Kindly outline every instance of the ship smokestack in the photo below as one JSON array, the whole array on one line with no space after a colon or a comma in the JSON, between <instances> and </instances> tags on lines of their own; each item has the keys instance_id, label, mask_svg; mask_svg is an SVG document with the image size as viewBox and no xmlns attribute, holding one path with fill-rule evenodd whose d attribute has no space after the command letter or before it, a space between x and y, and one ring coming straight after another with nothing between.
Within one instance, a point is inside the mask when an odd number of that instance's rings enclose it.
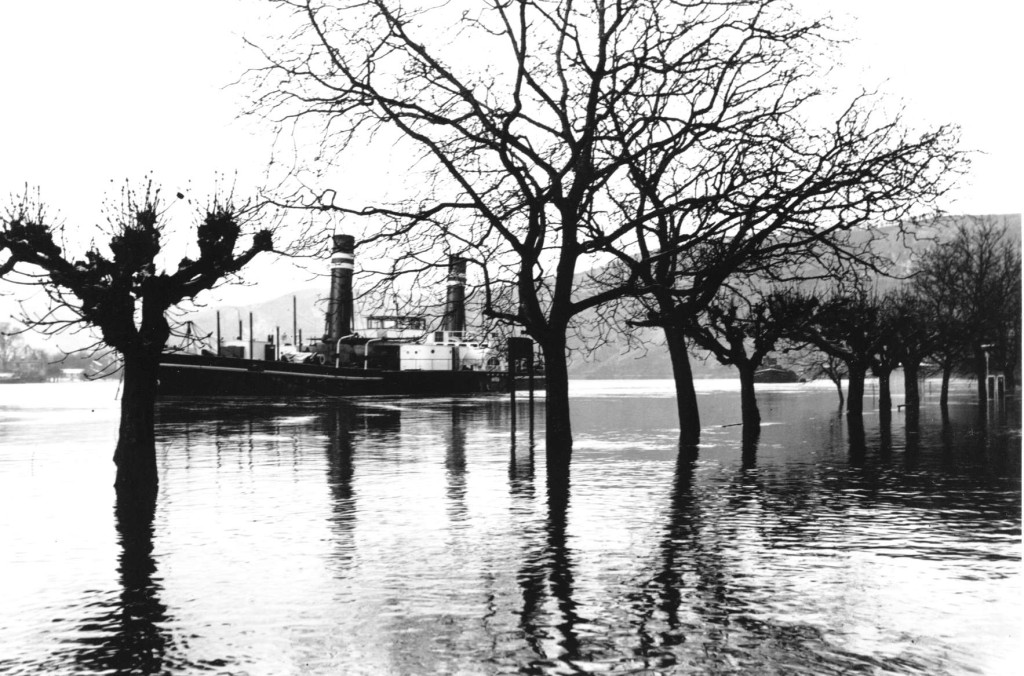
<instances>
[{"instance_id":1,"label":"ship smokestack","mask_svg":"<svg viewBox=\"0 0 1024 676\"><path fill-rule=\"evenodd\" d=\"M466 327L465 310L465 297L466 263L465 259L453 256L449 260L449 271L447 285L447 297L442 330L456 332L464 332Z\"/></svg>"},{"instance_id":2,"label":"ship smokestack","mask_svg":"<svg viewBox=\"0 0 1024 676\"><path fill-rule=\"evenodd\" d=\"M338 340L353 333L353 298L352 283L354 260L354 237L350 235L334 235L331 262L331 290L326 315L326 339L331 349L335 348Z\"/></svg>"}]
</instances>

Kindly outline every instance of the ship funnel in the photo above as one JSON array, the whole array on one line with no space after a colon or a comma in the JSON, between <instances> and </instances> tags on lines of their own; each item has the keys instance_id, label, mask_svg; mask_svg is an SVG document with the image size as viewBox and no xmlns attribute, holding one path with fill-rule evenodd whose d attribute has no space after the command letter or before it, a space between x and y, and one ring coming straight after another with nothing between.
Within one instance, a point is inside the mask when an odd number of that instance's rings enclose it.
<instances>
[{"instance_id":1,"label":"ship funnel","mask_svg":"<svg viewBox=\"0 0 1024 676\"><path fill-rule=\"evenodd\" d=\"M447 285L447 297L442 330L456 332L464 332L466 327L465 310L465 298L466 260L454 256L449 259L449 271Z\"/></svg>"},{"instance_id":2,"label":"ship funnel","mask_svg":"<svg viewBox=\"0 0 1024 676\"><path fill-rule=\"evenodd\" d=\"M349 235L334 235L331 262L331 290L326 315L325 339L333 350L340 338L351 335L353 327L353 296L352 283L354 260L354 237Z\"/></svg>"}]
</instances>

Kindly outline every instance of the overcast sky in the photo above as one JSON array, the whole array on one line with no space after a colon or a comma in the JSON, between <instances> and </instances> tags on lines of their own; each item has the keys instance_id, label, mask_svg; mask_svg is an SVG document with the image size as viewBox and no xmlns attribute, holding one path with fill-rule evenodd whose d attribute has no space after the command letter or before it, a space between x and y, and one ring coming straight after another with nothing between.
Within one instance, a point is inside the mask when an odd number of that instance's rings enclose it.
<instances>
[{"instance_id":1,"label":"overcast sky","mask_svg":"<svg viewBox=\"0 0 1024 676\"><path fill-rule=\"evenodd\" d=\"M259 183L269 152L270 137L259 126L236 118L245 103L245 89L226 87L259 57L242 43L244 35L258 35L268 25L255 18L266 10L259 3L236 0L53 0L46 2L5 2L0 5L0 81L3 104L0 108L0 193L16 192L26 183L40 186L47 201L61 210L69 224L96 222L102 197L112 186L150 172L171 192L193 185L192 194L205 192L219 172L245 189ZM954 3L913 0L805 0L811 8L832 7L846 35L859 41L846 48L843 84L877 86L905 101L908 119L930 123L955 122L963 127L963 146L981 152L949 211L971 213L1018 213L1022 211L1021 61L1018 44L1021 14L1015 2L988 0Z\"/></svg>"}]
</instances>

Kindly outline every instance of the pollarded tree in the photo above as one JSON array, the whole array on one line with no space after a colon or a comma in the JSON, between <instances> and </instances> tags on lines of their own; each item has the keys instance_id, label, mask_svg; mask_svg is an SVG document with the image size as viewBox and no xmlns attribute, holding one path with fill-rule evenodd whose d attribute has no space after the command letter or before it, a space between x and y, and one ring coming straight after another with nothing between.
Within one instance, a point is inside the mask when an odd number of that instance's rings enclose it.
<instances>
[{"instance_id":1,"label":"pollarded tree","mask_svg":"<svg viewBox=\"0 0 1024 676\"><path fill-rule=\"evenodd\" d=\"M114 458L117 469L116 486L120 489L150 489L157 484L154 431L154 415L159 359L172 330L166 314L172 308L237 272L259 253L272 250L272 234L266 229L256 232L247 248L236 254L247 212L229 201L213 200L197 228L197 258L183 257L175 269L164 272L156 266L166 231L159 193L150 182L141 194L126 189L122 207L110 216L105 250L94 246L76 260L61 248L65 228L55 224L40 201L29 194L15 198L0 221L0 251L8 253L0 268L4 276L44 287L51 301L50 311L33 323L44 328L87 325L97 328L104 344L118 351L124 364L119 436Z\"/></svg>"},{"instance_id":2,"label":"pollarded tree","mask_svg":"<svg viewBox=\"0 0 1024 676\"><path fill-rule=\"evenodd\" d=\"M547 368L547 450L570 448L566 335L583 312L627 294L664 294L663 323L674 331L674 312L696 313L716 294L723 279L824 240L830 230L854 227L869 213L890 215L890 196L900 208L909 193L928 194L948 162L955 161L949 129L910 139L893 123L876 124L857 102L836 121L816 126L796 113L820 93L809 84L817 54L829 47L823 23L802 18L780 0L729 0L712 4L655 0L466 0L413 6L393 0L346 3L323 0L275 0L295 23L257 76L261 109L307 134L303 121L322 121L314 175L297 177L303 187L286 202L370 218L358 246L401 260L383 270L390 278L427 265L442 268L448 248L482 266L487 284L515 290L512 306L488 305L490 315L519 324L541 345ZM341 196L325 184L336 158L377 138L410 154L405 183L393 196L370 202L362 195ZM684 270L674 263L708 242L725 254L706 267ZM605 269L610 256L626 261L625 278L589 279L587 272ZM690 438L700 433L693 396L679 417ZM671 350L684 343L667 333Z\"/></svg>"}]
</instances>

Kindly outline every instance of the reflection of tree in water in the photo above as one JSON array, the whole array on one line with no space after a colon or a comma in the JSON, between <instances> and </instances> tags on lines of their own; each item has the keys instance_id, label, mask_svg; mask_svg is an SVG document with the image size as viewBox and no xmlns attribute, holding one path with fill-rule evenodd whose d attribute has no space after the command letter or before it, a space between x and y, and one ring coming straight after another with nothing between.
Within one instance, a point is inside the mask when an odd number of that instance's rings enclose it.
<instances>
[{"instance_id":1,"label":"reflection of tree in water","mask_svg":"<svg viewBox=\"0 0 1024 676\"><path fill-rule=\"evenodd\" d=\"M528 503L534 496L535 450L534 440L531 435L527 446L517 446L516 439L512 438L510 446L508 476L510 494L517 497L525 498Z\"/></svg>"},{"instance_id":2,"label":"reflection of tree in water","mask_svg":"<svg viewBox=\"0 0 1024 676\"><path fill-rule=\"evenodd\" d=\"M80 633L74 640L74 647L57 655L57 660L62 663L69 659L75 663L77 673L162 674L185 669L207 670L227 664L219 660L190 664L175 655L175 645L168 628L172 620L160 598L162 588L156 575L157 566L153 556L153 523L157 496L147 491L145 495L134 495L121 490L118 496L115 511L116 525L121 547L118 569L121 591L101 605L101 610L78 627Z\"/></svg>"},{"instance_id":3,"label":"reflection of tree in water","mask_svg":"<svg viewBox=\"0 0 1024 676\"><path fill-rule=\"evenodd\" d=\"M658 551L659 559L654 576L629 599L633 609L639 643L634 652L647 668L666 668L682 662L705 669L733 668L749 649L742 634L743 630L761 633L758 621L746 616L752 605L743 597L746 590L730 564L735 545L731 528L721 528L720 519L744 507L745 495L751 491L758 491L756 465L758 434L748 433L743 436L741 451L743 460L738 480L742 485L739 490L728 492L736 497L717 505L705 505L695 486L698 451L695 447L682 447L678 455L668 511L668 520Z\"/></svg>"},{"instance_id":4,"label":"reflection of tree in water","mask_svg":"<svg viewBox=\"0 0 1024 676\"><path fill-rule=\"evenodd\" d=\"M734 518L739 505L731 500L718 500L714 489L700 490L696 487L697 450L684 448L679 454L669 503L668 518L657 552L658 556L653 576L626 597L632 613L637 640L633 653L639 668L656 670L685 667L696 673L756 673L775 674L808 673L835 674L872 671L887 666L885 661L852 652L830 643L822 627L767 618L762 599L772 591L754 583L741 571L744 554ZM750 491L760 494L764 487L757 478L756 468L746 463L736 478ZM744 439L744 455L756 455L756 437ZM903 659L902 666L914 671L922 666ZM746 525L756 529L762 518L755 515Z\"/></svg>"},{"instance_id":5,"label":"reflection of tree in water","mask_svg":"<svg viewBox=\"0 0 1024 676\"><path fill-rule=\"evenodd\" d=\"M329 521L337 544L335 558L344 570L352 564L355 553L354 534L356 523L356 502L352 484L354 473L354 457L353 431L357 426L357 413L349 402L339 402L318 417L327 441L325 451L327 462L327 480L332 499Z\"/></svg>"},{"instance_id":6,"label":"reflection of tree in water","mask_svg":"<svg viewBox=\"0 0 1024 676\"><path fill-rule=\"evenodd\" d=\"M693 487L697 456L697 447L682 446L678 455L668 511L669 520L658 548L659 562L657 571L649 581L631 594L628 600L633 609L639 641L635 654L644 660L645 667L663 668L675 664L676 658L673 648L683 643L690 626L684 626L681 617L685 589L684 573L689 567L687 545L695 541L695 529L699 527L700 516L698 503L694 500ZM656 612L663 613L667 628L656 636L650 628Z\"/></svg>"},{"instance_id":7,"label":"reflection of tree in water","mask_svg":"<svg viewBox=\"0 0 1024 676\"><path fill-rule=\"evenodd\" d=\"M866 433L862 415L855 414L851 414L847 417L849 456L849 463L851 467L859 468L864 466L866 458Z\"/></svg>"},{"instance_id":8,"label":"reflection of tree in water","mask_svg":"<svg viewBox=\"0 0 1024 676\"><path fill-rule=\"evenodd\" d=\"M920 457L920 452L921 430L919 412L916 410L907 410L905 421L905 437L904 460L905 468L907 472L913 472L917 470Z\"/></svg>"},{"instance_id":9,"label":"reflection of tree in water","mask_svg":"<svg viewBox=\"0 0 1024 676\"><path fill-rule=\"evenodd\" d=\"M892 457L892 411L889 409L879 409L879 456L883 459L887 461Z\"/></svg>"},{"instance_id":10,"label":"reflection of tree in water","mask_svg":"<svg viewBox=\"0 0 1024 676\"><path fill-rule=\"evenodd\" d=\"M572 555L567 545L567 515L570 499L570 482L568 462L561 463L553 462L550 452L547 470L547 514L542 541L524 559L518 578L523 600L523 610L520 616L520 626L531 649L541 658L522 670L525 673L543 673L545 667L556 663L566 665L579 658L581 654L577 625L584 621L577 613L577 603L573 600L574 582ZM550 612L547 608L549 599L554 605ZM547 642L552 642L556 648L549 648Z\"/></svg>"},{"instance_id":11,"label":"reflection of tree in water","mask_svg":"<svg viewBox=\"0 0 1024 676\"><path fill-rule=\"evenodd\" d=\"M466 440L466 421L460 407L457 403L453 403L451 409L451 425L445 459L446 492L448 500L448 512L449 518L453 523L465 521L468 517L468 510L466 504L467 483Z\"/></svg>"},{"instance_id":12,"label":"reflection of tree in water","mask_svg":"<svg viewBox=\"0 0 1024 676\"><path fill-rule=\"evenodd\" d=\"M741 456L742 469L745 471L751 471L757 468L757 449L761 433L760 426L744 426L742 431ZM681 449L681 454L696 453L696 449L691 450L687 449Z\"/></svg>"},{"instance_id":13,"label":"reflection of tree in water","mask_svg":"<svg viewBox=\"0 0 1024 676\"><path fill-rule=\"evenodd\" d=\"M129 496L119 493L115 511L116 525L122 549L118 569L122 589L118 598L107 606L102 614L80 626L82 634L78 641L82 646L75 651L75 662L82 667L98 672L111 671L118 673L162 673L166 668L164 661L170 642L169 636L161 626L169 621L165 607L159 598L161 587L154 578L156 564L152 556L153 521L156 501L156 496Z\"/></svg>"}]
</instances>

